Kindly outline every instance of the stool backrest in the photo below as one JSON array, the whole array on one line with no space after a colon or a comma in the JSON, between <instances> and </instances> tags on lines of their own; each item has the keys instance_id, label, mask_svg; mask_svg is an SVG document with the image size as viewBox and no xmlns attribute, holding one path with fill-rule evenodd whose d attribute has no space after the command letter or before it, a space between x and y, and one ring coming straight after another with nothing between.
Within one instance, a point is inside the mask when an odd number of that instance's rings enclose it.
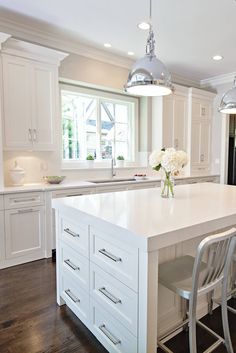
<instances>
[{"instance_id":1,"label":"stool backrest","mask_svg":"<svg viewBox=\"0 0 236 353\"><path fill-rule=\"evenodd\" d=\"M193 270L192 287L192 294L194 295L206 292L208 292L216 286L223 280L224 274L224 270L227 257L229 253L230 245L235 243L231 241L236 235L236 228L233 228L227 231L213 235L207 237L201 241L198 247ZM208 253L208 258L206 267L203 271L202 267L203 258ZM232 251L231 256L230 262L234 256Z\"/></svg>"}]
</instances>

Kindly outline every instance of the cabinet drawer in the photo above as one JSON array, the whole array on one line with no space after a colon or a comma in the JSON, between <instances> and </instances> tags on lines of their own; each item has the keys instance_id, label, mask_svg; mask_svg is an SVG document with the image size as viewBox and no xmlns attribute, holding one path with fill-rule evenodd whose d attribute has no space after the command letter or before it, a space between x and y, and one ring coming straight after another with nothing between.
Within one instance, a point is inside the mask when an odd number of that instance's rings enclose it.
<instances>
[{"instance_id":1,"label":"cabinet drawer","mask_svg":"<svg viewBox=\"0 0 236 353\"><path fill-rule=\"evenodd\" d=\"M89 235L88 234L88 226L81 223L79 224L69 219L63 217L62 219L61 217L61 229L60 236L63 241L70 246L83 255L87 257L88 257L89 252L88 243L89 245L88 239Z\"/></svg>"},{"instance_id":2,"label":"cabinet drawer","mask_svg":"<svg viewBox=\"0 0 236 353\"><path fill-rule=\"evenodd\" d=\"M105 307L111 314L125 326L137 337L137 294L132 290L113 277L106 273L97 266L91 263L90 271L91 291L92 298Z\"/></svg>"},{"instance_id":3,"label":"cabinet drawer","mask_svg":"<svg viewBox=\"0 0 236 353\"><path fill-rule=\"evenodd\" d=\"M84 322L87 322L89 319L89 294L85 291L75 282L74 278L68 275L68 273L64 274L62 271L60 280L61 290L61 296L69 307L74 312L76 316Z\"/></svg>"},{"instance_id":4,"label":"cabinet drawer","mask_svg":"<svg viewBox=\"0 0 236 353\"><path fill-rule=\"evenodd\" d=\"M61 260L60 258L61 268L65 274L70 273L74 278L74 279L79 286L84 288L85 290L89 291L89 263L88 259L81 255L77 253L72 249L68 246L62 242L61 241L60 248L60 252Z\"/></svg>"},{"instance_id":5,"label":"cabinet drawer","mask_svg":"<svg viewBox=\"0 0 236 353\"><path fill-rule=\"evenodd\" d=\"M12 209L24 207L35 206L43 205L44 203L44 193L40 192L37 192L33 193L21 193L4 195L4 201L5 209Z\"/></svg>"},{"instance_id":6,"label":"cabinet drawer","mask_svg":"<svg viewBox=\"0 0 236 353\"><path fill-rule=\"evenodd\" d=\"M4 206L3 195L0 195L0 210L3 210L4 208Z\"/></svg>"},{"instance_id":7,"label":"cabinet drawer","mask_svg":"<svg viewBox=\"0 0 236 353\"><path fill-rule=\"evenodd\" d=\"M93 332L98 339L105 347L110 353L137 353L137 339L122 325L112 316L108 314L105 310L101 310L98 304L93 301L91 307L92 312L91 314L92 320Z\"/></svg>"},{"instance_id":8,"label":"cabinet drawer","mask_svg":"<svg viewBox=\"0 0 236 353\"><path fill-rule=\"evenodd\" d=\"M91 234L90 243L90 257L93 262L99 266L106 272L110 274L131 288L137 291L138 285L138 250L136 249L130 248L124 244L116 242L116 245L105 239L110 237L112 240L112 235L107 235L102 232L91 227L90 234Z\"/></svg>"}]
</instances>

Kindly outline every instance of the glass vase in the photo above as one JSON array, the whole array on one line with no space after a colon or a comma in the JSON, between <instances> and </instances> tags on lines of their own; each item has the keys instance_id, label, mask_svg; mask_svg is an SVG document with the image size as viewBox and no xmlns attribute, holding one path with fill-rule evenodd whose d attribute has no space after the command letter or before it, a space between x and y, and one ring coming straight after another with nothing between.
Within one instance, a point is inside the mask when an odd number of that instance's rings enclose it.
<instances>
[{"instance_id":1,"label":"glass vase","mask_svg":"<svg viewBox=\"0 0 236 353\"><path fill-rule=\"evenodd\" d=\"M174 197L174 179L170 172L165 172L165 170L162 174L161 187L161 197L165 198L169 198Z\"/></svg>"}]
</instances>

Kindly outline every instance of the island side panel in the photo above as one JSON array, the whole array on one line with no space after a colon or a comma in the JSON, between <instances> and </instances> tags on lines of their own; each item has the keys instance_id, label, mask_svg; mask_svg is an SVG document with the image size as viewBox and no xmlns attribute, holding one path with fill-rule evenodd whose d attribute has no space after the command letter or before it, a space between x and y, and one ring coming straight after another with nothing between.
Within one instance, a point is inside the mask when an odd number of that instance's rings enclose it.
<instances>
[{"instance_id":1,"label":"island side panel","mask_svg":"<svg viewBox=\"0 0 236 353\"><path fill-rule=\"evenodd\" d=\"M158 316L158 259L159 255L158 250L154 252L140 252L139 257L139 310L138 308L139 316L138 346L138 353L156 353L157 348Z\"/></svg>"},{"instance_id":2,"label":"island side panel","mask_svg":"<svg viewBox=\"0 0 236 353\"><path fill-rule=\"evenodd\" d=\"M56 235L56 286L57 304L60 306L64 305L65 303L60 294L61 293L60 272L61 271L60 260L61 255L60 253L59 238L59 234L61 230L60 217L59 210L57 209L55 209L55 217Z\"/></svg>"}]
</instances>

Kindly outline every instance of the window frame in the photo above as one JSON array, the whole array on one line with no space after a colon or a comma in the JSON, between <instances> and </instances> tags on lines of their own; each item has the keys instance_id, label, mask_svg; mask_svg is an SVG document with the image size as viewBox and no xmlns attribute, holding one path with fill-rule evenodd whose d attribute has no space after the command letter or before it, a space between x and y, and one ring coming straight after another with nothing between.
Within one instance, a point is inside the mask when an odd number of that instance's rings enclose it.
<instances>
[{"instance_id":1,"label":"window frame","mask_svg":"<svg viewBox=\"0 0 236 353\"><path fill-rule=\"evenodd\" d=\"M63 122L62 117L62 108L61 101L62 91L80 94L98 98L100 102L104 100L118 103L122 103L126 102L129 103L133 103L130 109L133 109L133 117L131 123L131 130L133 145L130 152L132 157L132 161L126 161L126 167L134 167L138 165L138 147L139 125L139 98L125 94L121 94L114 92L108 92L103 89L95 88L91 88L73 84L60 83L59 87L60 99L60 149L61 169L87 169L89 168L86 160L63 160L63 143L62 126ZM102 160L94 160L94 168L99 169L110 168L111 163L111 159ZM98 119L97 130L99 129L100 119ZM100 117L100 108L98 113Z\"/></svg>"}]
</instances>

